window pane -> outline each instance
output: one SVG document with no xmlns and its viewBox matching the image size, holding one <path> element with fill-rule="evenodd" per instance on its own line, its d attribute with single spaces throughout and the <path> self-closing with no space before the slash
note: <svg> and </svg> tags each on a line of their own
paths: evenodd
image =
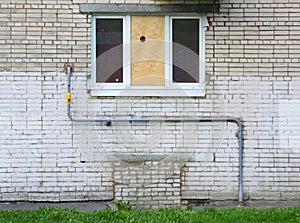
<svg viewBox="0 0 300 223">
<path fill-rule="evenodd" d="M 173 28 L 172 26 L 173 31 L 172 35 L 173 43 L 173 82 L 185 83 L 190 82 L 199 82 L 199 19 L 173 19 Z"/>
<path fill-rule="evenodd" d="M 163 16 L 131 16 L 131 86 L 164 86 L 165 84 L 165 17 Z"/>
<path fill-rule="evenodd" d="M 97 56 L 96 65 L 96 82 L 101 83 L 112 83 L 123 82 L 123 46 L 122 48 L 123 40 L 123 19 L 96 19 L 96 58 Z"/>
</svg>

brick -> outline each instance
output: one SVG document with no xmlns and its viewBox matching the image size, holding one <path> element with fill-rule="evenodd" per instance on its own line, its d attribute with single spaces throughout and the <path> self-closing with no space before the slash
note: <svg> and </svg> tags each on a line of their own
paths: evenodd
<svg viewBox="0 0 300 223">
<path fill-rule="evenodd" d="M 112 198 L 114 189 L 116 198 L 130 201 L 134 207 L 155 208 L 180 205 L 182 199 L 236 199 L 238 188 L 238 169 L 237 130 L 235 125 L 214 125 L 210 123 L 171 123 L 155 124 L 150 122 L 145 129 L 143 124 L 113 123 L 109 128 L 102 123 L 78 123 L 68 120 L 65 107 L 66 76 L 63 72 L 63 64 L 68 61 L 75 61 L 75 73 L 72 77 L 74 103 L 72 107 L 74 115 L 111 117 L 148 116 L 226 116 L 242 118 L 244 126 L 244 139 L 245 195 L 253 199 L 296 199 L 300 193 L 294 190 L 300 183 L 297 179 L 300 167 L 297 150 L 299 143 L 299 88 L 300 84 L 299 71 L 299 4 L 277 0 L 243 1 L 231 0 L 221 4 L 221 13 L 211 13 L 212 26 L 206 33 L 206 98 L 117 97 L 95 98 L 86 93 L 87 77 L 90 73 L 91 36 L 90 31 L 91 16 L 79 13 L 79 4 L 90 3 L 128 3 L 157 4 L 151 0 L 132 1 L 104 0 L 91 1 L 87 0 L 61 1 L 57 4 L 52 1 L 17 0 L 13 1 L 2 0 L 0 23 L 0 82 L 0 118 L 1 175 L 0 180 L 1 192 L 0 201 L 44 201 L 99 200 Z M 128 154 L 137 156 L 133 159 L 128 159 Z M 171 3 L 159 1 L 164 4 Z"/>
<path fill-rule="evenodd" d="M 42 27 L 27 27 L 27 32 L 41 32 L 42 31 Z"/>
</svg>

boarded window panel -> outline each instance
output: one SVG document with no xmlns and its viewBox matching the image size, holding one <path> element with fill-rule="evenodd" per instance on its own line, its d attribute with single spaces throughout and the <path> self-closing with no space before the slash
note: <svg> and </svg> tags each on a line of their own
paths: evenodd
<svg viewBox="0 0 300 223">
<path fill-rule="evenodd" d="M 173 19 L 173 25 L 172 29 L 173 31 L 172 35 L 173 43 L 173 82 L 182 83 L 188 83 L 199 82 L 199 19 Z"/>
<path fill-rule="evenodd" d="M 131 19 L 131 85 L 138 86 L 165 86 L 165 45 L 164 41 L 165 37 L 165 33 L 164 16 L 132 16 Z"/>
<path fill-rule="evenodd" d="M 123 46 L 122 48 L 123 40 L 123 19 L 96 19 L 96 58 L 97 56 L 96 65 L 96 83 L 114 83 L 123 82 Z"/>
</svg>

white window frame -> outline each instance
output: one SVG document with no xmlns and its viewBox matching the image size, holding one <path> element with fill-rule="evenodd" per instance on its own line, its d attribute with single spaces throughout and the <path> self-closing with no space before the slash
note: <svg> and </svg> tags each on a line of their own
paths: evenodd
<svg viewBox="0 0 300 223">
<path fill-rule="evenodd" d="M 130 47 L 128 47 L 130 40 L 130 32 L 127 31 L 130 30 L 130 16 L 121 16 L 115 15 L 117 16 L 94 16 L 92 20 L 91 37 L 92 44 L 91 45 L 91 76 L 89 84 L 89 88 L 91 89 L 91 94 L 94 96 L 102 96 L 101 92 L 106 94 L 112 91 L 111 94 L 115 91 L 120 91 L 126 86 L 130 84 Z M 96 80 L 96 23 L 96 19 L 122 19 L 123 21 L 123 83 L 97 83 Z"/>
<path fill-rule="evenodd" d="M 131 81 L 130 58 L 131 53 L 130 50 L 130 40 L 131 32 L 130 21 L 131 15 L 113 15 L 109 16 L 95 15 L 92 17 L 91 38 L 91 58 L 92 62 L 91 69 L 91 77 L 89 78 L 88 85 L 92 96 L 168 96 L 185 97 L 189 96 L 196 97 L 201 97 L 205 96 L 205 87 L 204 83 L 205 77 L 205 32 L 207 24 L 206 16 L 202 15 L 196 15 L 192 16 L 186 15 L 165 15 L 165 86 L 130 86 Z M 96 83 L 96 19 L 112 19 L 117 18 L 123 19 L 123 83 Z M 199 19 L 199 83 L 173 83 L 172 70 L 172 23 L 173 19 Z"/>
</svg>

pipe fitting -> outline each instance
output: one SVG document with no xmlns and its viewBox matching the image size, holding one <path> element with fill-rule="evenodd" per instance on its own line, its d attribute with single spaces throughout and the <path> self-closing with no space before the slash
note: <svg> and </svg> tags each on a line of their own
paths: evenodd
<svg viewBox="0 0 300 223">
<path fill-rule="evenodd" d="M 71 104 L 71 93 L 69 92 L 67 92 L 66 97 L 66 102 L 67 104 Z"/>
<path fill-rule="evenodd" d="M 69 67 L 70 69 L 70 74 L 73 74 L 74 70 L 74 63 L 72 62 L 67 62 L 69 63 L 65 63 L 64 66 L 64 70 L 65 74 L 69 75 L 67 74 L 69 74 L 68 69 Z"/>
</svg>

